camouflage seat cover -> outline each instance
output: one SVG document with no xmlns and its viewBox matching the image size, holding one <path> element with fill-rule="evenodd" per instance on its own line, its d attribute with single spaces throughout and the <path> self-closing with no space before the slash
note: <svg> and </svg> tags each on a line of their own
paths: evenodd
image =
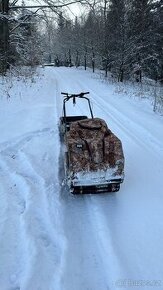
<svg viewBox="0 0 163 290">
<path fill-rule="evenodd" d="M 73 172 L 78 172 L 82 170 L 87 171 L 96 171 L 100 169 L 104 169 L 111 168 L 118 166 L 118 174 L 121 174 L 123 170 L 123 163 L 124 159 L 123 154 L 121 142 L 108 128 L 104 120 L 97 118 L 92 119 L 87 119 L 71 123 L 70 131 L 66 133 L 66 140 L 68 151 L 69 160 L 70 168 Z"/>
</svg>

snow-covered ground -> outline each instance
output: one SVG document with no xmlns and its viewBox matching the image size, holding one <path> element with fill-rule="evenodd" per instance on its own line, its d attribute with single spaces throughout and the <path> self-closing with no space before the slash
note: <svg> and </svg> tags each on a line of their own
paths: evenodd
<svg viewBox="0 0 163 290">
<path fill-rule="evenodd" d="M 163 168 L 163 118 L 153 113 L 150 105 L 147 101 L 131 99 L 125 94 L 117 93 L 116 84 L 106 84 L 101 82 L 97 76 L 88 71 L 72 68 L 60 68 L 46 67 L 39 70 L 40 76 L 36 77 L 33 83 L 12 79 L 12 86 L 8 85 L 7 91 L 11 97 L 7 99 L 1 92 L 0 105 L 0 290 L 88 290 L 145 289 L 163 289 Z M 74 196 L 61 188 L 60 167 L 60 147 L 58 133 L 58 119 L 62 110 L 62 100 L 61 91 L 76 93 L 83 91 L 90 91 L 94 115 L 105 119 L 111 129 L 122 141 L 125 157 L 125 180 L 117 194 Z M 76 114 L 85 114 L 86 108 L 81 102 L 77 108 Z M 4 91 L 4 84 L 0 83 L 0 92 Z"/>
</svg>

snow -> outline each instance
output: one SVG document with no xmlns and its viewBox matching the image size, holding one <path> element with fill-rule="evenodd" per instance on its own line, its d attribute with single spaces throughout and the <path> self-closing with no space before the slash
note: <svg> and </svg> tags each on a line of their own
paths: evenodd
<svg viewBox="0 0 163 290">
<path fill-rule="evenodd" d="M 113 178 L 115 182 L 116 179 L 122 179 L 123 181 L 124 175 L 116 175 L 118 168 L 118 166 L 114 167 L 116 168 L 109 168 L 106 170 L 99 170 L 96 172 L 83 172 L 83 171 L 75 173 L 73 176 L 73 184 L 77 186 L 84 185 L 96 185 L 100 183 L 105 184 L 111 183 L 111 181 Z M 70 185 L 71 187 L 71 184 Z"/>
<path fill-rule="evenodd" d="M 7 92 L 10 97 L 6 98 L 5 93 L 1 93 L 0 100 L 0 209 L 0 290 L 96 290 L 137 289 L 163 289 L 163 270 L 162 266 L 163 254 L 163 161 L 163 118 L 153 113 L 152 108 L 147 101 L 132 99 L 125 93 L 117 91 L 117 84 L 101 82 L 98 75 L 81 69 L 47 67 L 38 69 L 38 74 L 32 82 L 14 78 L 7 83 L 0 81 L 0 92 Z M 104 119 L 113 132 L 122 140 L 125 158 L 125 178 L 119 193 L 94 195 L 73 196 L 61 186 L 62 179 L 60 149 L 58 133 L 58 120 L 62 110 L 62 100 L 61 91 L 72 92 L 90 91 L 90 97 L 93 104 L 94 115 Z M 85 114 L 86 106 L 81 103 L 77 109 L 77 114 Z"/>
</svg>

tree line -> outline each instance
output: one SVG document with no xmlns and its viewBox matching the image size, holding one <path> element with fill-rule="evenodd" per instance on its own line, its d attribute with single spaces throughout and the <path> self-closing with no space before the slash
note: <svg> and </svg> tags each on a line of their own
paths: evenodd
<svg viewBox="0 0 163 290">
<path fill-rule="evenodd" d="M 66 0 L 62 1 L 50 0 L 42 0 L 41 5 L 39 0 L 35 0 L 35 5 L 33 5 L 27 0 L 0 0 L 0 74 L 5 75 L 8 69 L 13 66 L 19 66 L 23 65 L 28 66 L 35 66 L 42 62 L 43 62 L 43 55 L 44 49 L 46 50 L 48 45 L 44 46 L 43 44 L 45 39 L 43 32 L 45 29 L 44 25 L 47 21 L 47 11 L 51 10 L 54 14 L 58 15 L 60 10 L 78 2 L 82 2 L 82 0 Z"/>
<path fill-rule="evenodd" d="M 9 65 L 29 65 L 34 66 L 46 62 L 55 62 L 56 65 L 77 66 L 92 67 L 93 71 L 97 68 L 104 70 L 106 78 L 109 73 L 121 82 L 134 76 L 136 82 L 141 82 L 143 76 L 151 78 L 157 81 L 163 82 L 163 0 L 90 0 L 76 1 L 81 3 L 86 6 L 85 13 L 73 20 L 67 16 L 65 8 L 69 1 L 64 6 L 51 8 L 51 14 L 42 9 L 41 13 L 37 13 L 27 9 L 23 0 L 21 7 L 18 11 L 12 10 L 9 14 L 7 8 L 10 1 L 0 0 L 0 72 L 5 72 Z M 54 5 L 55 1 L 45 1 L 43 1 L 49 3 Z M 13 7 L 18 1 L 12 0 Z"/>
<path fill-rule="evenodd" d="M 72 65 L 77 65 L 92 66 L 93 70 L 97 67 L 105 70 L 105 76 L 109 72 L 116 77 L 119 82 L 134 76 L 137 82 L 141 82 L 143 76 L 149 77 L 163 82 L 163 49 L 162 45 L 163 41 L 163 1 L 141 0 L 103 0 L 89 7 L 89 13 L 80 19 L 76 18 L 74 23 L 70 20 L 65 20 L 61 12 L 58 18 L 58 27 L 55 33 L 55 40 L 54 51 L 59 61 Z"/>
</svg>

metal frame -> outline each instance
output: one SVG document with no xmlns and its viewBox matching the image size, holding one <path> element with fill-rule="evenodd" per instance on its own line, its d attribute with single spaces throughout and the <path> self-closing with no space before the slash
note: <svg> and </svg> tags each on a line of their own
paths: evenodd
<svg viewBox="0 0 163 290">
<path fill-rule="evenodd" d="M 70 100 L 71 99 L 73 99 L 73 104 L 77 103 L 76 102 L 76 98 L 80 98 L 85 99 L 88 101 L 89 108 L 90 110 L 91 118 L 94 118 L 90 102 L 89 98 L 83 96 L 90 93 L 88 92 L 83 93 L 85 92 L 83 92 L 79 94 L 73 94 L 63 93 L 64 92 L 60 93 L 66 96 L 63 102 L 63 109 L 64 119 L 66 123 L 66 102 Z"/>
</svg>

